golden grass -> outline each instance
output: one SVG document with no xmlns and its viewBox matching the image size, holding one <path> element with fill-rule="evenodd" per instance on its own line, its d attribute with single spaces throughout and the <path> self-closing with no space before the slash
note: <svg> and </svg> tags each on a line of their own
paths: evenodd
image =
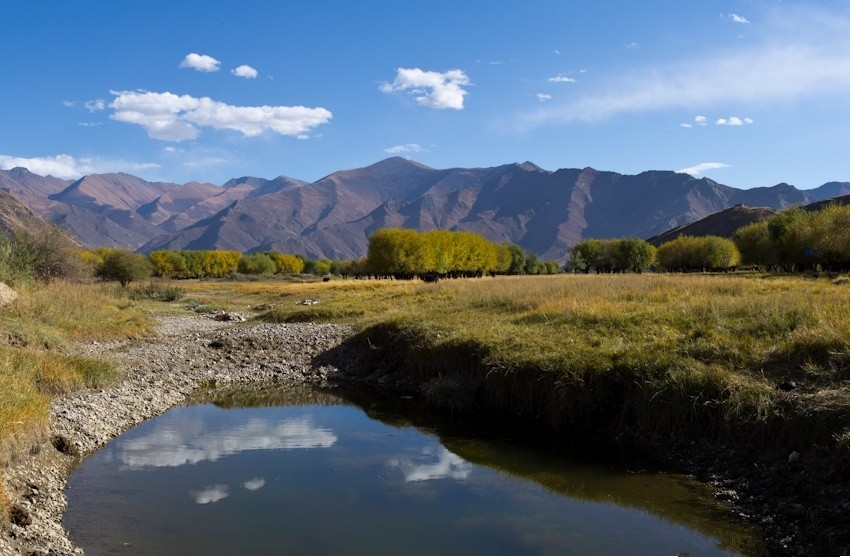
<svg viewBox="0 0 851 557">
<path fill-rule="evenodd" d="M 747 275 L 575 275 L 485 278 L 428 284 L 415 281 L 336 281 L 326 284 L 230 284 L 231 297 L 274 306 L 260 318 L 271 321 L 342 321 L 356 324 L 373 344 L 388 324 L 414 355 L 404 361 L 426 377 L 453 375 L 460 364 L 481 367 L 491 385 L 521 377 L 548 385 L 523 403 L 530 407 L 539 405 L 543 413 L 562 414 L 593 390 L 597 405 L 622 404 L 624 419 L 642 422 L 644 427 L 685 431 L 699 427 L 729 430 L 742 421 L 757 422 L 823 412 L 847 414 L 847 387 L 849 352 L 849 291 L 845 280 Z M 782 381 L 797 381 L 800 390 L 788 395 L 776 388 Z M 439 390 L 448 397 L 458 384 L 448 380 Z M 302 306 L 295 303 L 301 298 L 320 299 L 318 305 Z"/>
<path fill-rule="evenodd" d="M 119 375 L 113 366 L 94 359 L 62 355 L 57 349 L 69 341 L 102 339 L 143 335 L 151 331 L 151 320 L 142 309 L 118 298 L 101 286 L 57 282 L 49 285 L 31 286 L 20 291 L 20 298 L 12 304 L 0 309 L 0 466 L 24 454 L 42 442 L 47 432 L 50 397 L 85 387 L 99 387 L 112 381 Z M 0 522 L 8 511 L 8 496 L 0 490 Z"/>
</svg>

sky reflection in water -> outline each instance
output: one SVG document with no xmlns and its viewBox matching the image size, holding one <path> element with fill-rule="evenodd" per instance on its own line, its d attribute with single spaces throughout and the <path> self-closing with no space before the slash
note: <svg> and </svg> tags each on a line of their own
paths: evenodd
<svg viewBox="0 0 851 557">
<path fill-rule="evenodd" d="M 731 555 L 731 546 L 752 543 L 747 533 L 728 536 L 722 524 L 722 540 L 698 533 L 629 502 L 618 504 L 641 478 L 618 477 L 609 469 L 581 470 L 538 453 L 523 454 L 481 441 L 452 438 L 451 451 L 435 436 L 411 427 L 394 427 L 371 419 L 355 406 L 326 404 L 224 409 L 209 405 L 178 407 L 133 429 L 82 463 L 70 479 L 65 527 L 87 553 L 110 554 L 649 554 Z M 527 479 L 543 473 L 567 486 L 613 485 L 620 492 L 589 498 L 583 486 L 577 498 L 560 493 L 551 480 L 540 483 Z M 503 472 L 508 462 L 537 472 L 521 477 Z M 690 491 L 680 491 L 671 497 L 692 496 Z M 659 482 L 656 475 L 644 479 Z"/>
</svg>

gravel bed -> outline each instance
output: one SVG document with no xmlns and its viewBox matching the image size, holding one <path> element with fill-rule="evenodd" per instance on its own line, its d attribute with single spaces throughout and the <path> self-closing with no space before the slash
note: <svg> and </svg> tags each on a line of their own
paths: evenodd
<svg viewBox="0 0 851 557">
<path fill-rule="evenodd" d="M 76 347 L 73 352 L 113 361 L 123 370 L 126 379 L 107 389 L 85 391 L 57 398 L 52 402 L 50 414 L 50 437 L 36 453 L 7 469 L 5 481 L 13 501 L 13 525 L 0 536 L 0 554 L 13 555 L 40 554 L 83 554 L 69 538 L 62 525 L 62 517 L 67 505 L 64 494 L 68 476 L 76 463 L 128 429 L 180 403 L 201 384 L 272 381 L 324 384 L 336 368 L 315 363 L 314 358 L 339 344 L 353 333 L 351 328 L 343 325 L 295 324 L 236 324 L 200 316 L 163 318 L 156 338 L 132 341 L 97 342 Z"/>
</svg>

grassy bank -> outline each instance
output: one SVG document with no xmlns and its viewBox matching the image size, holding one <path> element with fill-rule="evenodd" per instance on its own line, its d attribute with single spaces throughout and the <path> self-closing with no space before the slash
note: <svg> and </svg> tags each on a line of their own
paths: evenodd
<svg viewBox="0 0 851 557">
<path fill-rule="evenodd" d="M 565 275 L 552 277 L 509 277 L 423 284 L 418 282 L 338 282 L 310 285 L 247 284 L 235 286 L 234 299 L 254 297 L 274 306 L 261 317 L 270 321 L 354 321 L 361 327 L 360 340 L 377 365 L 415 378 L 438 403 L 462 412 L 491 408 L 563 429 L 612 433 L 634 432 L 661 438 L 674 436 L 789 450 L 847 448 L 849 332 L 848 280 L 781 277 L 681 275 Z M 299 297 L 320 299 L 316 305 L 297 305 Z"/>
<path fill-rule="evenodd" d="M 19 290 L 20 298 L 13 303 L 0 309 L 0 466 L 14 460 L 42 442 L 47 432 L 49 405 L 52 396 L 84 387 L 97 387 L 115 380 L 119 373 L 114 367 L 94 359 L 63 355 L 62 349 L 69 341 L 109 339 L 141 335 L 151 330 L 151 322 L 142 309 L 116 296 L 113 290 L 96 285 L 84 285 L 59 282 L 41 286 L 31 285 Z M 0 486 L 0 522 L 7 516 L 8 498 Z"/>
</svg>

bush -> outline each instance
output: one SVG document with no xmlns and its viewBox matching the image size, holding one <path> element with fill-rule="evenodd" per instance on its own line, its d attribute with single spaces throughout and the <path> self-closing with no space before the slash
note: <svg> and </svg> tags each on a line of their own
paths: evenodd
<svg viewBox="0 0 851 557">
<path fill-rule="evenodd" d="M 145 279 L 150 277 L 153 272 L 153 267 L 144 255 L 116 249 L 108 252 L 104 254 L 102 263 L 97 267 L 95 272 L 96 276 L 104 280 L 109 281 L 114 280 L 119 282 L 123 287 L 132 281 Z"/>
<path fill-rule="evenodd" d="M 738 249 L 732 240 L 716 236 L 704 236 L 700 237 L 688 236 L 681 236 L 676 239 L 665 243 L 657 250 L 657 259 L 660 267 L 669 271 L 708 270 L 728 269 L 737 266 L 742 260 Z"/>
<path fill-rule="evenodd" d="M 85 266 L 77 251 L 77 247 L 69 237 L 56 228 L 50 227 L 34 233 L 20 230 L 8 235 L 0 233 L 0 279 L 14 283 L 33 279 L 46 282 L 58 279 L 71 279 L 78 278 L 84 274 Z"/>
<path fill-rule="evenodd" d="M 179 287 L 151 281 L 149 284 L 142 286 L 142 285 L 129 289 L 128 294 L 129 298 L 135 300 L 154 300 L 166 302 L 171 302 L 180 300 L 185 294 L 185 290 Z"/>
</svg>

